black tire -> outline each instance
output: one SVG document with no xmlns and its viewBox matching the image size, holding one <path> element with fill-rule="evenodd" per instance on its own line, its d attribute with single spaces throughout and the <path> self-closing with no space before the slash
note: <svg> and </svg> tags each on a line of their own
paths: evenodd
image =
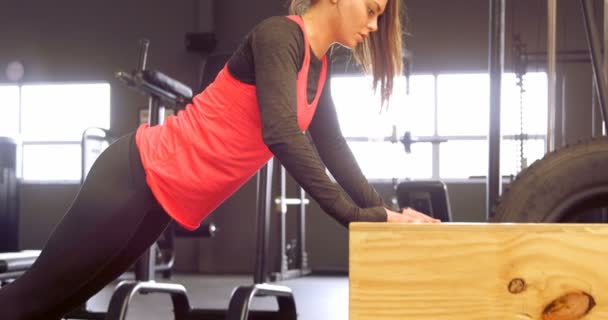
<svg viewBox="0 0 608 320">
<path fill-rule="evenodd" d="M 608 207 L 608 137 L 599 137 L 570 146 L 565 147 L 549 153 L 526 169 L 522 171 L 500 197 L 494 211 L 492 222 L 582 222 L 579 217 L 586 212 L 596 210 L 592 213 L 598 215 L 599 208 Z"/>
</svg>

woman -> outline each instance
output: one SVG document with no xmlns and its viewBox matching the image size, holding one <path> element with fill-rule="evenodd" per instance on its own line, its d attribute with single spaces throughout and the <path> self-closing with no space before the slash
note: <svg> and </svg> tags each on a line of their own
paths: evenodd
<svg viewBox="0 0 608 320">
<path fill-rule="evenodd" d="M 40 256 L 30 270 L 15 282 L 0 290 L 0 320 L 56 319 L 83 303 L 126 270 L 158 237 L 172 219 L 189 229 L 196 229 L 204 218 L 251 177 L 274 155 L 325 211 L 346 227 L 351 221 L 439 222 L 410 208 L 399 213 L 386 209 L 383 200 L 363 176 L 340 131 L 326 76 L 329 68 L 325 54 L 335 42 L 352 49 L 362 66 L 374 75 L 374 84 L 380 86 L 382 103 L 388 100 L 392 87 L 392 79 L 401 70 L 401 36 L 399 16 L 399 0 L 320 0 L 312 1 L 292 0 L 291 11 L 302 15 L 268 18 L 253 29 L 211 85 L 193 99 L 193 103 L 175 117 L 168 118 L 163 125 L 153 127 L 141 126 L 137 131 L 118 140 L 98 158 L 70 209 L 52 234 Z M 353 202 L 327 177 L 321 159 Z M 315 145 L 303 133 L 307 129 Z"/>
</svg>

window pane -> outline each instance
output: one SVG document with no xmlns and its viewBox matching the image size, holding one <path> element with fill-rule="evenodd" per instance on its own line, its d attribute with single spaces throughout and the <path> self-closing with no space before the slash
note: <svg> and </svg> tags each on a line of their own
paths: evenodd
<svg viewBox="0 0 608 320">
<path fill-rule="evenodd" d="M 27 144 L 23 146 L 23 177 L 25 180 L 44 181 L 79 181 L 81 168 L 81 153 L 79 144 L 69 145 L 62 144 L 52 145 L 43 145 Z"/>
<path fill-rule="evenodd" d="M 0 86 L 0 136 L 16 137 L 18 135 L 19 111 L 19 88 L 16 86 Z"/>
<path fill-rule="evenodd" d="M 547 77 L 546 73 L 529 73 L 524 78 L 524 86 L 525 90 L 524 97 L 524 130 L 529 134 L 539 134 L 546 135 L 547 131 L 548 107 L 548 90 Z"/>
<path fill-rule="evenodd" d="M 403 145 L 383 142 L 349 142 L 349 145 L 356 158 L 358 163 L 367 179 L 385 179 L 400 178 L 423 179 L 431 178 L 432 174 L 432 159 L 431 146 L 416 144 L 412 145 L 410 154 L 406 154 Z"/>
<path fill-rule="evenodd" d="M 372 88 L 372 78 L 363 76 L 337 77 L 332 77 L 332 98 L 335 104 L 342 132 L 345 136 L 376 137 L 383 137 L 392 135 L 392 126 L 397 126 L 398 133 L 401 137 L 406 130 L 416 135 L 432 135 L 434 131 L 434 76 L 428 75 L 410 76 L 410 88 L 408 96 L 405 77 L 399 77 L 395 78 L 393 93 L 388 108 L 380 109 L 380 98 L 378 94 L 374 95 Z"/>
<path fill-rule="evenodd" d="M 438 106 L 438 129 L 439 135 L 487 135 L 488 131 L 489 115 L 488 111 L 489 99 L 489 79 L 487 74 L 447 74 L 437 76 Z"/>
<path fill-rule="evenodd" d="M 399 106 L 405 106 L 399 109 L 399 114 L 396 115 L 398 132 L 401 137 L 407 130 L 414 136 L 430 136 L 434 134 L 435 130 L 434 115 L 435 117 L 435 77 L 432 75 L 418 75 L 410 77 L 410 90 L 409 95 L 396 95 L 395 98 Z"/>
<path fill-rule="evenodd" d="M 468 178 L 471 176 L 483 176 L 487 175 L 488 161 L 488 142 L 485 140 L 470 141 L 472 140 L 460 141 L 451 140 L 440 144 L 440 171 L 439 173 L 441 178 L 450 178 L 457 179 Z"/>
<path fill-rule="evenodd" d="M 332 96 L 338 115 L 341 130 L 344 136 L 381 137 L 388 136 L 391 134 L 394 121 L 389 117 L 384 116 L 385 110 L 381 113 L 379 96 L 373 94 L 372 83 L 371 77 L 355 76 L 350 77 L 333 77 L 331 81 L 332 91 Z"/>
<path fill-rule="evenodd" d="M 539 134 L 546 135 L 547 131 L 547 112 L 548 104 L 547 99 L 548 95 L 547 80 L 546 73 L 527 73 L 523 79 L 524 92 L 521 98 L 523 105 L 523 132 L 529 134 Z M 520 113 L 520 88 L 517 84 L 517 79 L 513 73 L 503 75 L 503 86 L 501 112 L 501 132 L 505 135 L 515 135 L 520 133 Z"/>
<path fill-rule="evenodd" d="M 109 128 L 110 120 L 110 84 L 53 84 L 51 85 L 23 85 L 22 90 L 22 136 L 25 141 L 79 141 L 83 131 L 88 127 L 96 127 Z"/>
</svg>

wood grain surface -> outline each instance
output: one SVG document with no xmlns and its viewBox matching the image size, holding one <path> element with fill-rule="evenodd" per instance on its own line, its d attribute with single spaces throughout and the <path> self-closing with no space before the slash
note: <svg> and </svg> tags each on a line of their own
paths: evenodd
<svg viewBox="0 0 608 320">
<path fill-rule="evenodd" d="M 349 320 L 415 319 L 434 320 L 494 320 L 511 319 L 574 320 L 578 319 L 593 320 L 608 319 L 608 224 L 472 224 L 466 223 L 422 224 L 352 223 L 349 232 Z"/>
</svg>

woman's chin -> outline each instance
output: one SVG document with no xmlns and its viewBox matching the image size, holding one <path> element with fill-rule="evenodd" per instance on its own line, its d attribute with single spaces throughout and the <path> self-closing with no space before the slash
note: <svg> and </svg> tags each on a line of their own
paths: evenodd
<svg viewBox="0 0 608 320">
<path fill-rule="evenodd" d="M 355 40 L 353 40 L 349 42 L 338 42 L 338 44 L 349 49 L 355 49 L 359 44 L 359 42 Z"/>
</svg>

